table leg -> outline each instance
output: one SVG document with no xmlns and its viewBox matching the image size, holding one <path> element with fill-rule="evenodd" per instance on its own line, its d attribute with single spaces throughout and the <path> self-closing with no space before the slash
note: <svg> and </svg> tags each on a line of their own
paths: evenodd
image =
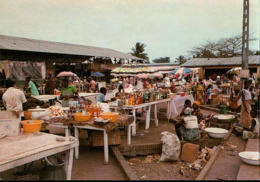
<svg viewBox="0 0 260 182">
<path fill-rule="evenodd" d="M 170 113 L 171 109 L 170 108 L 171 104 L 170 103 L 172 102 L 168 101 L 167 104 L 167 118 L 169 122 L 171 111 Z"/>
<path fill-rule="evenodd" d="M 108 154 L 109 156 L 108 151 L 108 136 L 106 131 L 104 129 L 104 150 L 105 164 L 108 164 L 109 158 L 109 157 Z"/>
<path fill-rule="evenodd" d="M 127 144 L 130 145 L 131 143 L 131 130 L 132 124 L 130 124 L 128 125 L 127 138 Z"/>
<path fill-rule="evenodd" d="M 66 178 L 67 180 L 71 180 L 72 168 L 73 164 L 73 160 L 74 148 L 67 150 L 66 153 L 65 169 L 66 173 Z"/>
<path fill-rule="evenodd" d="M 65 130 L 65 137 L 69 137 L 70 135 L 69 128 L 64 128 Z"/>
<path fill-rule="evenodd" d="M 133 127 L 132 130 L 132 135 L 135 136 L 136 134 L 136 112 L 134 108 L 133 111 L 134 121 L 132 127 Z"/>
<path fill-rule="evenodd" d="M 79 140 L 79 128 L 75 127 L 74 128 L 74 134 L 76 139 Z M 75 147 L 75 158 L 78 159 L 79 159 L 79 146 L 77 147 Z"/>
<path fill-rule="evenodd" d="M 150 124 L 150 117 L 151 109 L 151 105 L 149 105 L 148 108 L 146 116 L 146 120 L 145 129 L 146 130 L 149 128 Z"/>
<path fill-rule="evenodd" d="M 158 127 L 158 123 L 157 114 L 157 104 L 155 104 L 154 107 L 154 116 L 156 127 Z"/>
</svg>

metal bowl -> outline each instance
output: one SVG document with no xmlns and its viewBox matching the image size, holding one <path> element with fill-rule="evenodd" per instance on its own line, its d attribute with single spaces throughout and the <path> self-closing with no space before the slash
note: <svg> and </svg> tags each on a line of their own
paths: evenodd
<svg viewBox="0 0 260 182">
<path fill-rule="evenodd" d="M 215 118 L 220 122 L 223 123 L 232 122 L 235 118 L 235 116 L 233 115 L 222 114 L 213 116 Z"/>
<path fill-rule="evenodd" d="M 220 128 L 205 128 L 205 130 L 208 134 L 210 137 L 215 138 L 223 138 L 228 132 L 228 130 Z"/>
<path fill-rule="evenodd" d="M 239 155 L 242 160 L 243 161 L 248 164 L 253 165 L 260 165 L 260 154 L 259 152 L 247 151 L 243 151 L 245 152 L 240 152 Z"/>
</svg>

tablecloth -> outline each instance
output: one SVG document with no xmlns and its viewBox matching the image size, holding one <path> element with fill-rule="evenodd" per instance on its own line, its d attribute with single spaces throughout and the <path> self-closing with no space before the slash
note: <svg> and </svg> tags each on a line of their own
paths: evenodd
<svg viewBox="0 0 260 182">
<path fill-rule="evenodd" d="M 188 96 L 180 97 L 175 97 L 175 98 L 171 100 L 170 109 L 170 118 L 174 118 L 174 117 L 178 116 L 178 113 L 179 115 L 182 109 L 183 109 L 185 100 L 188 99 L 191 101 L 192 104 L 194 101 L 193 95 L 186 95 Z"/>
</svg>

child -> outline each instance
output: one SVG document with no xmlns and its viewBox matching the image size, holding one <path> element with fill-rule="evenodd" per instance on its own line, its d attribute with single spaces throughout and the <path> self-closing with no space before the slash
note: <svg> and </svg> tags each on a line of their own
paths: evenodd
<svg viewBox="0 0 260 182">
<path fill-rule="evenodd" d="M 211 89 L 212 85 L 208 85 L 208 86 L 205 92 L 205 100 L 203 101 L 207 104 L 210 104 L 211 96 Z"/>
<path fill-rule="evenodd" d="M 181 112 L 180 115 L 181 116 L 185 115 L 184 114 L 184 110 L 185 112 L 186 108 L 191 108 L 191 102 L 188 98 L 186 101 L 185 99 L 184 107 Z"/>
</svg>

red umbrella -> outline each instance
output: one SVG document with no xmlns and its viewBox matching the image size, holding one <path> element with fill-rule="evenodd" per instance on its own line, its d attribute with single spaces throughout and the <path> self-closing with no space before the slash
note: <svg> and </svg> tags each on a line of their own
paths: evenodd
<svg viewBox="0 0 260 182">
<path fill-rule="evenodd" d="M 68 76 L 76 76 L 76 74 L 72 72 L 68 71 L 62 71 L 64 72 L 60 72 L 57 76 L 57 77 Z"/>
</svg>

